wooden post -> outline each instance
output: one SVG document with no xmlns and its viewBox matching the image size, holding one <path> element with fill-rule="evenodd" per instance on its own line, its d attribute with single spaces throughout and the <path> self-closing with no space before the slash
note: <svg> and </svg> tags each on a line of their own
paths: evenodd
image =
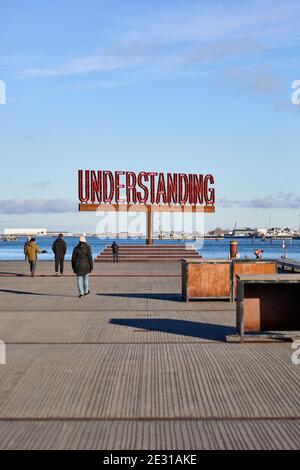
<svg viewBox="0 0 300 470">
<path fill-rule="evenodd" d="M 238 242 L 236 241 L 230 241 L 230 258 L 232 259 L 237 257 L 238 251 Z"/>
<path fill-rule="evenodd" d="M 152 245 L 153 243 L 153 212 L 151 206 L 148 206 L 147 215 L 147 222 L 146 220 L 147 228 L 147 237 L 146 244 L 148 245 Z"/>
</svg>

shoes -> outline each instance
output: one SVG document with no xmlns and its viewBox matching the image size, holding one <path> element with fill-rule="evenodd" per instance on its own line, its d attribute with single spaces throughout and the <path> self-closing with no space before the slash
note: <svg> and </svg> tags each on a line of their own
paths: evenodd
<svg viewBox="0 0 300 470">
<path fill-rule="evenodd" d="M 89 294 L 91 292 L 89 291 L 83 295 L 85 295 L 85 296 Z"/>
<path fill-rule="evenodd" d="M 58 277 L 58 273 L 56 272 L 55 276 L 56 274 L 56 277 Z"/>
<path fill-rule="evenodd" d="M 84 296 L 80 294 L 78 297 L 81 298 Z"/>
</svg>

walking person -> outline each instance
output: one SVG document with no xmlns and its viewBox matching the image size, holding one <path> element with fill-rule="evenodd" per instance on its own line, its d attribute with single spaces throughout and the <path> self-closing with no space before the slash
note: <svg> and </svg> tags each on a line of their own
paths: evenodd
<svg viewBox="0 0 300 470">
<path fill-rule="evenodd" d="M 24 244 L 24 251 L 25 261 L 28 261 L 28 258 L 26 250 L 28 244 L 29 244 L 31 237 L 28 236 Z"/>
<path fill-rule="evenodd" d="M 72 267 L 74 272 L 77 276 L 77 285 L 80 298 L 90 293 L 88 283 L 88 275 L 93 269 L 93 262 L 91 250 L 90 246 L 88 245 L 84 236 L 80 236 L 78 245 L 74 248 L 72 256 Z"/>
<path fill-rule="evenodd" d="M 27 244 L 25 251 L 25 257 L 26 255 L 30 266 L 30 269 L 31 277 L 34 277 L 36 268 L 37 260 L 37 253 L 47 253 L 47 251 L 45 250 L 41 250 L 35 242 L 35 238 L 31 238 L 29 242 Z"/>
<path fill-rule="evenodd" d="M 118 263 L 119 262 L 118 255 L 119 246 L 118 245 L 115 240 L 114 242 L 113 240 L 113 242 L 111 246 L 113 256 L 113 260 L 114 264 L 116 262 Z"/>
<path fill-rule="evenodd" d="M 58 272 L 60 268 L 60 274 L 63 275 L 64 267 L 64 261 L 65 255 L 67 251 L 67 246 L 63 238 L 63 234 L 60 233 L 57 239 L 53 242 L 52 249 L 53 252 L 55 257 L 55 268 L 56 276 L 58 276 Z"/>
</svg>

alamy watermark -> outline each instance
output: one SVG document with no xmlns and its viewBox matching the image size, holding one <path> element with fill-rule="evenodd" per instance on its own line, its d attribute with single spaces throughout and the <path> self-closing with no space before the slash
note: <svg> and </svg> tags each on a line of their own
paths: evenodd
<svg viewBox="0 0 300 470">
<path fill-rule="evenodd" d="M 182 207 L 182 211 L 177 213 L 171 212 L 157 213 L 153 215 L 153 223 L 158 228 L 153 235 L 155 239 L 170 239 L 176 240 L 180 239 L 185 242 L 186 249 L 192 247 L 198 252 L 204 246 L 204 230 L 205 212 L 200 212 L 196 213 L 190 212 L 188 207 Z M 145 212 L 137 212 L 132 208 L 125 212 L 119 211 L 112 207 L 109 212 L 101 211 L 101 208 L 97 209 L 96 214 L 98 221 L 96 225 L 95 232 L 99 238 L 113 238 L 126 239 L 129 237 L 140 238 L 144 238 L 143 233 L 146 225 L 145 216 Z M 123 230 L 119 230 L 122 226 Z"/>
<path fill-rule="evenodd" d="M 294 80 L 292 83 L 291 87 L 295 90 L 292 94 L 291 96 L 291 100 L 294 105 L 300 105 L 300 80 Z"/>
<path fill-rule="evenodd" d="M 300 340 L 294 340 L 292 344 L 292 349 L 296 350 L 292 353 L 292 355 L 291 360 L 292 358 L 292 363 L 295 365 L 300 365 Z"/>
<path fill-rule="evenodd" d="M 0 80 L 0 105 L 5 105 L 6 103 L 6 85 L 4 81 Z"/>
<path fill-rule="evenodd" d="M 5 345 L 4 341 L 0 340 L 0 365 L 6 364 L 6 343 Z"/>
</svg>

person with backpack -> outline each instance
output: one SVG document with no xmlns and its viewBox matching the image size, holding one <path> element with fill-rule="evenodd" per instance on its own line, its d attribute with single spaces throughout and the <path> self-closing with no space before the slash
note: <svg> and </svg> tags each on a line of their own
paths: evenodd
<svg viewBox="0 0 300 470">
<path fill-rule="evenodd" d="M 89 288 L 89 281 L 88 277 L 89 273 L 93 270 L 93 261 L 92 256 L 91 249 L 87 242 L 85 236 L 80 236 L 78 245 L 74 248 L 71 261 L 73 270 L 77 277 L 77 285 L 80 299 L 90 293 Z"/>
<path fill-rule="evenodd" d="M 60 233 L 57 238 L 54 242 L 52 246 L 52 250 L 54 254 L 55 258 L 55 268 L 56 276 L 58 276 L 58 272 L 60 267 L 60 274 L 63 275 L 64 267 L 64 261 L 65 255 L 67 251 L 67 246 L 63 238 L 63 234 Z"/>
</svg>

